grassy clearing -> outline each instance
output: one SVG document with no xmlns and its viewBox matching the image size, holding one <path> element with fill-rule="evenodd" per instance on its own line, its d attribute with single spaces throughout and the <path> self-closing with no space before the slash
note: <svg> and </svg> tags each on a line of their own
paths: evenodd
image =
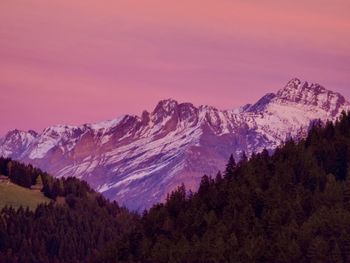
<svg viewBox="0 0 350 263">
<path fill-rule="evenodd" d="M 0 182 L 0 209 L 7 205 L 12 207 L 17 208 L 21 206 L 24 207 L 29 207 L 32 211 L 36 208 L 38 204 L 42 203 L 46 203 L 50 202 L 50 199 L 46 197 L 39 191 L 34 191 L 17 185 L 10 182 Z"/>
</svg>

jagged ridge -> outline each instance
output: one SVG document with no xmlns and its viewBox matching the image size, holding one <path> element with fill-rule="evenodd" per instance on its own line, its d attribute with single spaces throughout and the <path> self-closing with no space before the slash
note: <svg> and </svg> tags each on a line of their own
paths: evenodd
<svg viewBox="0 0 350 263">
<path fill-rule="evenodd" d="M 141 116 L 124 115 L 117 119 L 100 123 L 75 126 L 59 125 L 47 128 L 40 134 L 33 132 L 11 131 L 3 138 L 0 148 L 0 155 L 8 156 L 24 162 L 29 162 L 58 176 L 75 176 L 86 180 L 96 189 L 111 199 L 115 199 L 133 209 L 142 209 L 163 200 L 168 192 L 183 182 L 190 188 L 196 189 L 203 173 L 213 175 L 222 168 L 231 152 L 238 159 L 243 151 L 249 154 L 260 151 L 265 148 L 272 150 L 289 137 L 303 136 L 312 120 L 316 119 L 333 120 L 344 110 L 349 109 L 349 104 L 340 94 L 327 90 L 318 84 L 311 84 L 294 79 L 276 93 L 269 93 L 253 105 L 247 105 L 237 110 L 221 110 L 208 106 L 195 107 L 192 103 L 180 103 L 171 99 L 160 101 L 151 113 L 144 111 Z"/>
</svg>

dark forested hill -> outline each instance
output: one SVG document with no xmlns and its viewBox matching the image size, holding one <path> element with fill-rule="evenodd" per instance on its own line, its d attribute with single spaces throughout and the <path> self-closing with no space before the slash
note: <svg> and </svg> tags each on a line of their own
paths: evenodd
<svg viewBox="0 0 350 263">
<path fill-rule="evenodd" d="M 244 155 L 237 164 L 231 157 L 225 170 L 215 178 L 203 177 L 198 193 L 188 193 L 183 185 L 168 196 L 166 203 L 155 206 L 141 216 L 135 215 L 104 199 L 93 191 L 84 183 L 72 178 L 58 180 L 43 176 L 44 192 L 50 199 L 62 200 L 61 204 L 40 205 L 35 212 L 21 209 L 17 210 L 6 208 L 2 210 L 0 221 L 0 262 L 245 262 L 303 262 L 307 263 L 330 262 L 350 262 L 350 180 L 349 173 L 350 151 L 350 114 L 344 113 L 338 122 L 324 125 L 316 123 L 309 133 L 308 137 L 300 142 L 288 141 L 270 156 L 267 151 L 252 156 L 248 161 Z"/>
<path fill-rule="evenodd" d="M 139 217 L 120 207 L 114 202 L 110 202 L 90 188 L 86 183 L 75 178 L 57 179 L 29 165 L 24 165 L 13 160 L 0 158 L 0 174 L 10 177 L 11 184 L 29 188 L 41 181 L 43 195 L 52 203 L 38 205 L 35 211 L 24 208 L 15 209 L 8 206 L 2 209 L 0 213 L 0 262 L 10 263 L 15 262 L 23 263 L 38 262 L 87 262 L 92 258 L 110 242 L 113 242 L 137 225 Z M 22 194 L 22 192 L 10 193 L 13 194 Z"/>
<path fill-rule="evenodd" d="M 252 156 L 249 161 L 244 157 L 236 164 L 232 157 L 223 175 L 219 174 L 215 179 L 203 177 L 198 193 L 188 196 L 183 186 L 170 195 L 166 203 L 158 205 L 143 215 L 141 228 L 138 228 L 124 240 L 109 247 L 101 256 L 101 262 L 124 260 L 133 260 L 143 262 L 311 262 L 350 262 L 350 180 L 348 167 L 350 159 L 350 115 L 344 113 L 339 121 L 325 125 L 315 124 L 308 137 L 298 143 L 289 140 L 271 156 L 266 151 Z"/>
</svg>

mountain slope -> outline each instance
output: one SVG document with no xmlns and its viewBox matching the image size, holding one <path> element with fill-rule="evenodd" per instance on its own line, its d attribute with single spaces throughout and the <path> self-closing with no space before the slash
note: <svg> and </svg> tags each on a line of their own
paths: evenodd
<svg viewBox="0 0 350 263">
<path fill-rule="evenodd" d="M 162 201 L 170 191 L 183 182 L 189 189 L 197 189 L 202 174 L 213 175 L 224 166 L 228 157 L 232 152 L 237 160 L 243 153 L 261 152 L 264 148 L 272 150 L 287 138 L 303 136 L 314 119 L 333 120 L 339 116 L 342 110 L 350 109 L 350 104 L 340 94 L 327 90 L 318 84 L 311 84 L 294 79 L 275 94 L 268 94 L 253 105 L 247 105 L 237 110 L 221 110 L 208 106 L 196 107 L 190 103 L 179 103 L 173 100 L 161 100 L 151 113 L 144 111 L 140 117 L 128 115 L 109 121 L 96 124 L 87 124 L 80 126 L 64 126 L 60 125 L 47 128 L 42 133 L 15 131 L 10 132 L 1 140 L 0 155 L 13 158 L 27 163 L 31 163 L 59 177 L 66 176 L 74 176 L 86 180 L 96 189 L 109 198 L 114 199 L 132 209 L 141 209 L 149 207 L 156 202 Z"/>
</svg>

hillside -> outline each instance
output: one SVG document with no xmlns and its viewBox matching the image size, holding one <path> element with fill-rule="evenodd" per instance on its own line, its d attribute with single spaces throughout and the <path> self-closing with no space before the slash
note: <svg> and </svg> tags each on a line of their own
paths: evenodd
<svg viewBox="0 0 350 263">
<path fill-rule="evenodd" d="M 0 205 L 8 205 L 0 209 L 0 262 L 13 263 L 25 262 L 30 263 L 90 262 L 89 260 L 93 258 L 109 244 L 125 234 L 138 225 L 139 216 L 129 212 L 115 203 L 110 202 L 94 191 L 84 182 L 72 177 L 61 179 L 56 179 L 44 172 L 30 165 L 26 165 L 9 159 L 0 158 L 0 173 L 9 177 L 12 182 L 0 182 Z M 39 182 L 43 187 L 43 193 L 28 189 Z M 20 205 L 29 205 L 33 209 L 18 208 Z M 47 202 L 51 199 L 55 202 Z M 2 177 L 2 181 L 6 180 Z"/>
<path fill-rule="evenodd" d="M 10 182 L 0 182 L 0 210 L 6 206 L 10 206 L 17 209 L 21 206 L 25 208 L 28 207 L 34 211 L 39 204 L 46 204 L 53 200 L 48 199 L 50 198 L 45 197 L 43 193 L 39 191 L 34 191 L 24 187 L 22 187 Z"/>
<path fill-rule="evenodd" d="M 115 200 L 131 209 L 141 211 L 158 202 L 164 201 L 168 193 L 183 183 L 191 190 L 196 191 L 203 174 L 214 175 L 225 166 L 226 161 L 231 153 L 237 161 L 244 151 L 248 156 L 254 152 L 260 152 L 265 148 L 271 152 L 288 138 L 304 137 L 310 125 L 315 119 L 328 120 L 335 120 L 343 110 L 348 110 L 350 105 L 341 94 L 329 90 L 318 84 L 293 79 L 275 93 L 270 93 L 264 96 L 256 103 L 243 106 L 238 109 L 221 110 L 206 105 L 197 107 L 190 103 L 181 103 L 171 99 L 160 101 L 152 112 L 144 111 L 141 116 L 125 115 L 110 121 L 93 124 L 86 124 L 78 126 L 60 125 L 48 127 L 40 133 L 32 131 L 10 131 L 0 142 L 0 155 L 35 165 L 57 177 L 72 176 L 85 180 L 96 190 L 102 193 L 111 200 Z"/>
<path fill-rule="evenodd" d="M 297 143 L 290 140 L 280 147 L 270 157 L 268 151 L 253 155 L 248 161 L 244 156 L 238 164 L 231 157 L 224 173 L 212 178 L 206 176 L 202 178 L 199 191 L 188 195 L 183 185 L 169 196 L 166 203 L 157 205 L 143 215 L 142 226 L 120 242 L 116 242 L 100 254 L 100 262 L 214 262 L 271 263 L 275 262 L 292 263 L 341 263 L 350 262 L 350 114 L 343 114 L 339 122 L 322 125 L 315 123 L 307 138 Z"/>
</svg>

